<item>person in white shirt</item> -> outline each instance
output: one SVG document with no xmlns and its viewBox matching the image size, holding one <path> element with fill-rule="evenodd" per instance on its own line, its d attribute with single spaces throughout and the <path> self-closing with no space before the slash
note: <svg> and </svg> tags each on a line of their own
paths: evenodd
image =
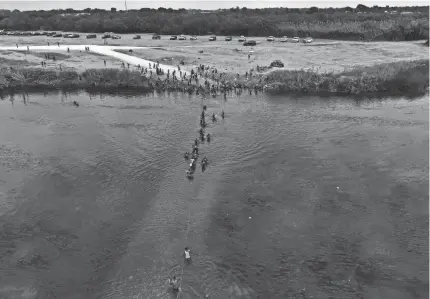
<svg viewBox="0 0 430 299">
<path fill-rule="evenodd" d="M 190 253 L 190 249 L 187 247 L 185 247 L 185 249 L 184 254 L 187 261 L 189 261 L 191 258 Z"/>
</svg>

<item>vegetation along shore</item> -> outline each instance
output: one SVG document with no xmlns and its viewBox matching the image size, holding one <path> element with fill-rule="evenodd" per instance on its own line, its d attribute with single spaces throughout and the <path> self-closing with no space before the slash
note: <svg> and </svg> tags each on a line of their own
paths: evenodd
<svg viewBox="0 0 430 299">
<path fill-rule="evenodd" d="M 244 74 L 220 73 L 213 72 L 214 68 L 204 67 L 192 71 L 198 80 L 179 76 L 179 70 L 176 78 L 170 73 L 155 69 L 149 73 L 148 69 L 121 68 L 89 69 L 82 72 L 75 70 L 63 70 L 43 68 L 31 66 L 2 66 L 0 70 L 0 91 L 12 92 L 16 90 L 30 88 L 63 89 L 107 89 L 126 88 L 144 92 L 163 91 L 179 91 L 198 94 L 203 93 L 214 95 L 233 92 L 238 93 L 246 92 L 255 93 L 264 91 L 274 93 L 299 93 L 327 95 L 339 94 L 350 95 L 399 95 L 424 94 L 428 91 L 429 79 L 429 60 L 416 60 L 376 65 L 368 67 L 361 67 L 348 71 L 337 73 L 320 73 L 310 70 L 277 70 L 261 73 L 254 69 Z"/>
</svg>

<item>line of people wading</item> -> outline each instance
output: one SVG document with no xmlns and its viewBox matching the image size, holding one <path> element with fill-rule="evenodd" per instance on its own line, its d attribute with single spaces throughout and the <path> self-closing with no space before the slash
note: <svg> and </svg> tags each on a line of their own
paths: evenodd
<svg viewBox="0 0 430 299">
<path fill-rule="evenodd" d="M 199 137 L 195 139 L 192 149 L 192 152 L 187 152 L 183 155 L 185 159 L 190 161 L 189 169 L 187 170 L 186 175 L 191 181 L 194 177 L 195 169 L 196 171 L 197 160 L 199 156 L 199 144 L 205 142 L 203 141 L 211 142 L 211 134 L 205 134 L 205 128 L 207 127 L 206 118 L 205 119 L 207 107 L 208 106 L 204 105 L 202 110 L 200 118 L 200 122 Z M 204 172 L 209 163 L 207 158 L 205 155 L 201 161 L 202 172 Z M 216 116 L 214 112 L 211 118 L 212 122 L 216 122 Z M 224 110 L 221 113 L 221 118 L 224 119 Z"/>
<path fill-rule="evenodd" d="M 209 133 L 205 135 L 205 129 L 207 126 L 205 115 L 206 116 L 207 107 L 208 106 L 204 105 L 201 113 L 200 120 L 199 138 L 196 138 L 194 142 L 192 152 L 187 152 L 184 154 L 184 158 L 191 161 L 190 162 L 189 168 L 186 173 L 189 180 L 193 180 L 199 154 L 199 150 L 198 146 L 200 143 L 205 141 L 210 142 L 211 140 L 211 136 Z M 168 279 L 168 282 L 172 288 L 173 292 L 178 293 L 177 299 L 181 291 L 180 283 L 175 274 L 173 277 Z M 191 262 L 191 252 L 188 246 L 184 250 L 184 255 L 187 262 Z M 201 162 L 202 172 L 204 172 L 208 164 L 208 160 L 206 156 L 204 156 Z M 215 123 L 217 119 L 214 112 L 211 117 L 212 122 Z M 221 113 L 221 118 L 224 119 L 225 115 L 223 109 Z M 204 298 L 209 299 L 209 295 L 205 293 Z"/>
</svg>

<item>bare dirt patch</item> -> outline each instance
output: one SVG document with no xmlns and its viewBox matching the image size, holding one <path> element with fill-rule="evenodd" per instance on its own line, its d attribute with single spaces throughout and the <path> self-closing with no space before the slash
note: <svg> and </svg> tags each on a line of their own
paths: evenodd
<svg viewBox="0 0 430 299">
<path fill-rule="evenodd" d="M 224 37 L 220 36 L 216 42 L 208 42 L 208 36 L 198 36 L 198 40 L 194 41 L 187 40 L 181 41 L 169 40 L 169 36 L 162 36 L 160 40 L 152 40 L 150 34 L 142 34 L 140 40 L 133 40 L 133 34 L 122 34 L 120 40 L 107 40 L 108 45 L 150 47 L 123 53 L 154 61 L 158 60 L 164 64 L 177 65 L 182 59 L 185 63 L 185 70 L 203 64 L 215 67 L 221 71 L 235 73 L 243 73 L 257 66 L 268 66 L 273 60 L 281 60 L 285 65 L 285 69 L 293 70 L 302 69 L 312 69 L 319 72 L 333 71 L 338 72 L 350 69 L 358 65 L 368 66 L 405 60 L 427 59 L 429 54 L 428 48 L 421 45 L 426 41 L 410 42 L 357 42 L 322 40 L 316 39 L 312 44 L 292 43 L 281 43 L 279 39 L 274 42 L 267 42 L 264 37 L 249 38 L 257 41 L 257 47 L 245 47 L 234 36 L 231 42 L 224 41 Z M 79 39 L 67 39 L 42 36 L 30 37 L 10 36 L 0 36 L 0 44 L 5 46 L 26 45 L 45 45 L 49 42 L 55 52 L 56 43 L 58 42 L 62 45 L 84 44 L 103 45 L 105 41 L 99 38 L 87 40 L 83 34 Z M 60 62 L 62 63 L 71 62 L 72 66 L 78 69 L 94 67 L 99 68 L 104 68 L 103 60 L 107 60 L 111 67 L 122 63 L 108 57 L 101 57 L 95 58 L 94 54 L 84 52 L 82 56 L 75 52 L 68 54 L 72 56 Z M 248 51 L 254 51 L 249 60 L 248 59 Z"/>
<path fill-rule="evenodd" d="M 56 52 L 30 52 L 31 54 L 29 55 L 35 56 L 41 58 L 45 58 L 45 56 L 51 57 L 51 58 L 55 56 L 55 59 L 59 61 L 68 59 L 69 57 L 70 59 L 70 55 L 66 55 L 62 53 Z"/>
<path fill-rule="evenodd" d="M 123 53 L 150 60 L 172 65 L 178 65 L 180 61 L 184 61 L 186 70 L 202 64 L 214 67 L 223 72 L 236 73 L 244 73 L 252 68 L 269 66 L 272 61 L 281 60 L 285 65 L 284 69 L 294 70 L 303 69 L 311 69 L 318 72 L 340 72 L 354 68 L 358 65 L 367 66 L 383 63 L 387 63 L 407 60 L 428 59 L 428 48 L 420 47 L 418 42 L 374 42 L 370 43 L 348 42 L 316 41 L 312 44 L 268 43 L 260 40 L 258 45 L 253 47 L 244 47 L 241 43 L 220 41 L 214 43 L 203 41 L 197 41 L 193 44 L 189 43 L 179 42 L 175 45 L 175 41 L 157 41 L 165 45 L 147 49 L 133 49 L 133 52 L 124 51 Z"/>
</svg>

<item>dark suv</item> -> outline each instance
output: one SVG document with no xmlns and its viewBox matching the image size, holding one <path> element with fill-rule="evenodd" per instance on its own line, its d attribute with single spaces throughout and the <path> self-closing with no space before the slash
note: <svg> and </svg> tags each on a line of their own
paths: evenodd
<svg viewBox="0 0 430 299">
<path fill-rule="evenodd" d="M 177 36 L 175 35 L 174 35 L 170 37 L 170 40 L 177 40 Z"/>
<path fill-rule="evenodd" d="M 154 39 L 161 39 L 161 36 L 159 35 L 153 35 L 152 38 L 152 39 L 156 40 Z"/>
<path fill-rule="evenodd" d="M 256 46 L 256 41 L 252 40 L 250 40 L 245 42 L 244 41 L 243 46 Z"/>
</svg>

